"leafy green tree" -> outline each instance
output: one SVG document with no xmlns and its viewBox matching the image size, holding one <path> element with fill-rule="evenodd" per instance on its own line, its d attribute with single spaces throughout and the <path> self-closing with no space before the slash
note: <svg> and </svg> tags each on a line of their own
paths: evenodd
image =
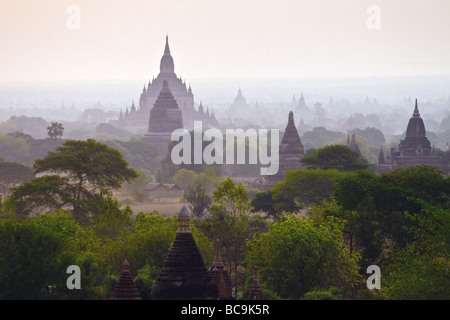
<svg viewBox="0 0 450 320">
<path fill-rule="evenodd" d="M 219 183 L 213 193 L 213 197 L 215 204 L 211 207 L 210 214 L 205 218 L 200 221 L 196 221 L 196 227 L 205 234 L 212 243 L 219 238 L 223 252 L 224 263 L 228 266 L 229 271 L 233 273 L 234 285 L 235 288 L 242 288 L 245 280 L 244 274 L 238 272 L 237 267 L 241 269 L 241 265 L 246 253 L 246 242 L 260 226 L 257 220 L 253 225 L 249 219 L 250 209 L 250 201 L 246 192 L 242 184 L 235 184 L 231 178 L 227 179 Z"/>
<path fill-rule="evenodd" d="M 383 133 L 378 129 L 373 127 L 366 127 L 366 128 L 362 130 L 358 128 L 354 129 L 352 133 L 358 136 L 360 136 L 366 139 L 367 143 L 370 147 L 374 147 L 379 148 L 383 145 L 385 144 L 386 140 Z"/>
<path fill-rule="evenodd" d="M 330 200 L 332 196 L 334 184 L 348 174 L 345 172 L 334 169 L 325 170 L 321 169 L 298 169 L 296 170 L 288 171 L 283 182 L 276 185 L 272 190 L 273 194 L 273 198 L 275 202 L 274 207 L 276 212 L 294 212 L 304 207 L 310 206 L 315 203 L 320 203 L 324 200 Z"/>
<path fill-rule="evenodd" d="M 55 139 L 55 150 L 57 147 L 57 138 L 62 136 L 64 131 L 64 128 L 62 124 L 57 122 L 51 122 L 51 125 L 47 127 L 47 132 L 50 137 Z"/>
<path fill-rule="evenodd" d="M 324 223 L 318 226 L 310 219 L 297 218 L 293 215 L 288 215 L 283 219 L 276 220 L 269 228 L 269 232 L 260 234 L 252 239 L 249 243 L 249 249 L 247 255 L 247 265 L 258 265 L 259 278 L 266 288 L 276 293 L 282 298 L 300 299 L 308 292 L 314 290 L 327 290 L 333 287 L 339 288 L 343 293 L 348 295 L 354 287 L 362 283 L 358 272 L 358 268 L 359 254 L 350 254 L 348 247 L 343 246 L 342 241 L 343 222 L 334 218 L 330 218 Z"/>
<path fill-rule="evenodd" d="M 0 292 L 0 299 L 93 299 L 101 297 L 97 284 L 101 276 L 101 271 L 98 267 L 98 262 L 95 253 L 97 247 L 91 236 L 91 232 L 85 229 L 74 220 L 70 213 L 59 211 L 55 213 L 42 215 L 21 221 L 16 221 L 12 219 L 0 219 L 0 270 L 1 268 L 0 281 L 2 288 Z M 65 282 L 69 276 L 66 272 L 69 265 L 77 265 L 81 268 L 82 290 L 68 290 Z"/>
<path fill-rule="evenodd" d="M 131 232 L 132 228 L 132 222 L 131 217 L 133 213 L 130 207 L 128 206 L 121 210 L 118 200 L 109 196 L 103 201 L 98 202 L 98 206 L 97 211 L 101 213 L 93 219 L 93 229 L 101 238 L 110 237 L 108 238 L 121 236 L 125 232 Z"/>
<path fill-rule="evenodd" d="M 130 168 L 119 152 L 89 138 L 87 141 L 80 141 L 68 140 L 54 152 L 50 152 L 45 158 L 36 160 L 34 166 L 35 173 L 49 173 L 53 175 L 39 177 L 22 186 L 20 186 L 14 190 L 9 203 L 18 210 L 18 214 L 22 213 L 29 214 L 34 209 L 47 205 L 51 208 L 61 208 L 69 204 L 78 220 L 88 223 L 92 217 L 99 213 L 95 210 L 98 202 L 107 198 L 111 190 L 118 189 L 124 182 L 128 182 L 137 177 L 136 171 Z"/>
<path fill-rule="evenodd" d="M 206 192 L 211 195 L 216 186 L 220 180 L 217 173 L 216 168 L 209 166 L 204 165 L 203 168 L 203 172 L 196 172 L 183 168 L 178 170 L 173 177 L 173 182 L 185 190 L 195 186 L 195 185 L 200 184 L 204 187 Z"/>
<path fill-rule="evenodd" d="M 362 158 L 359 154 L 353 151 L 346 146 L 340 145 L 332 145 L 330 146 L 326 146 L 315 150 L 313 156 L 306 156 L 301 159 L 301 162 L 314 168 L 329 169 L 335 169 L 347 171 L 355 171 L 364 169 L 368 168 L 369 165 L 366 160 Z"/>
<path fill-rule="evenodd" d="M 316 127 L 309 131 L 305 132 L 301 138 L 304 145 L 305 149 L 316 148 L 320 148 L 326 145 L 332 144 L 337 142 L 336 141 L 340 139 L 345 138 L 345 134 L 341 132 L 331 131 L 323 127 Z"/>
<path fill-rule="evenodd" d="M 164 161 L 161 161 L 161 167 L 157 169 L 156 174 L 156 180 L 161 183 L 172 183 L 173 181 L 173 177 L 179 169 L 179 166 L 176 165 L 171 162 L 162 160 Z"/>
<path fill-rule="evenodd" d="M 32 167 L 36 159 L 40 159 L 45 157 L 48 153 L 55 150 L 54 142 L 52 138 L 39 139 L 35 139 L 31 138 L 28 140 L 29 148 L 29 155 L 25 158 L 26 160 L 26 164 L 31 167 Z"/>
<path fill-rule="evenodd" d="M 343 213 L 342 217 L 347 220 L 347 229 L 354 234 L 365 265 L 376 264 L 390 248 L 405 248 L 412 240 L 412 235 L 406 231 L 417 223 L 412 220 L 406 218 L 405 212 L 420 212 L 421 208 L 414 199 L 420 199 L 430 204 L 443 208 L 448 207 L 450 196 L 449 179 L 443 177 L 437 169 L 425 166 L 418 166 L 396 170 L 378 175 L 365 171 L 350 174 L 337 182 L 333 194 Z"/>
<path fill-rule="evenodd" d="M 246 225 L 237 217 L 228 214 L 222 210 L 215 209 L 205 218 L 199 221 L 195 221 L 196 227 L 205 234 L 211 241 L 220 240 L 221 247 L 224 252 L 223 256 L 224 262 L 228 266 L 230 271 L 234 264 L 235 260 L 239 258 L 235 254 L 235 250 L 240 249 L 241 257 L 243 256 L 243 245 L 247 239 L 246 232 Z"/>
<path fill-rule="evenodd" d="M 137 270 L 139 270 L 148 264 L 152 267 L 162 268 L 164 262 L 175 236 L 177 225 L 176 217 L 171 218 L 165 217 L 155 211 L 151 213 L 145 213 L 141 212 L 136 215 L 135 221 L 132 232 L 122 236 L 111 239 L 113 251 L 110 257 L 112 258 L 110 263 L 115 272 L 120 273 L 123 261 L 128 260 L 130 264 L 130 268 L 133 274 L 137 274 Z"/>
<path fill-rule="evenodd" d="M 9 220 L 3 220 L 0 225 L 0 244 L 1 248 L 0 263 L 2 272 L 0 276 L 0 281 L 2 288 L 0 295 L 1 299 L 40 299 L 44 298 L 42 291 L 47 288 L 50 284 L 54 284 L 57 280 L 58 269 L 62 268 L 54 257 L 60 255 L 64 250 L 64 244 L 57 234 L 43 230 L 40 230 L 31 224 L 23 224 Z"/>
<path fill-rule="evenodd" d="M 394 257 L 384 270 L 382 284 L 380 292 L 386 298 L 398 300 L 402 299 L 413 300 L 450 300 L 450 210 L 430 205 L 422 201 L 418 201 L 422 208 L 421 212 L 408 214 L 408 218 L 418 221 L 417 226 L 407 229 L 414 235 L 414 240 L 405 247 L 394 252 Z"/>
<path fill-rule="evenodd" d="M 11 193 L 5 201 L 5 209 L 8 214 L 15 215 L 19 218 L 23 218 L 57 210 L 62 208 L 71 203 L 72 199 L 73 188 L 70 186 L 67 178 L 56 175 L 49 175 L 36 178 L 11 189 Z"/>
<path fill-rule="evenodd" d="M 338 300 L 342 299 L 342 294 L 339 289 L 335 288 L 336 287 L 332 287 L 327 290 L 315 290 L 308 292 L 304 295 L 303 300 Z"/>
<path fill-rule="evenodd" d="M 198 218 L 202 218 L 209 210 L 212 203 L 212 197 L 207 194 L 205 187 L 201 184 L 197 182 L 194 186 L 190 187 L 184 191 L 184 198 L 188 201 L 190 205 L 189 204 L 190 209 L 194 216 Z"/>
<path fill-rule="evenodd" d="M 219 208 L 232 215 L 236 217 L 247 217 L 250 212 L 250 201 L 244 187 L 241 183 L 235 184 L 231 178 L 228 178 L 222 182 L 218 184 L 213 194 L 214 200 Z"/>
<path fill-rule="evenodd" d="M 125 159 L 130 165 L 134 167 L 138 167 L 142 169 L 153 171 L 159 164 L 159 162 L 156 158 L 158 153 L 156 148 L 148 142 L 137 140 L 133 138 L 127 141 L 116 141 L 119 145 L 127 151 L 123 153 Z"/>
<path fill-rule="evenodd" d="M 0 134 L 0 155 L 5 162 L 15 162 L 20 163 L 26 165 L 32 165 L 28 163 L 28 159 L 30 155 L 30 148 L 29 139 L 24 136 L 17 136 L 9 134 Z"/>
<path fill-rule="evenodd" d="M 118 189 L 124 181 L 130 181 L 137 176 L 136 172 L 128 167 L 127 163 L 119 152 L 106 146 L 106 145 L 89 138 L 87 141 L 82 141 L 68 140 L 54 152 L 50 152 L 45 158 L 36 160 L 34 167 L 36 173 L 52 172 L 58 174 L 64 174 L 74 181 L 77 188 L 76 198 L 80 198 L 86 183 L 91 188 L 96 190 L 109 189 Z"/>
<path fill-rule="evenodd" d="M 251 205 L 252 207 L 251 212 L 264 212 L 267 216 L 271 217 L 275 220 L 276 219 L 280 216 L 280 213 L 275 208 L 276 203 L 275 203 L 273 191 L 270 190 L 266 192 L 261 192 L 257 193 L 251 201 Z"/>
<path fill-rule="evenodd" d="M 183 168 L 179 170 L 178 170 L 174 176 L 173 178 L 173 182 L 179 186 L 181 188 L 185 190 L 192 186 L 197 176 L 197 173 L 191 170 L 190 170 Z"/>
<path fill-rule="evenodd" d="M 13 187 L 25 182 L 32 180 L 35 176 L 31 168 L 18 163 L 12 162 L 6 162 L 0 161 L 0 187 L 5 198 L 8 196 L 9 190 Z"/>
</svg>

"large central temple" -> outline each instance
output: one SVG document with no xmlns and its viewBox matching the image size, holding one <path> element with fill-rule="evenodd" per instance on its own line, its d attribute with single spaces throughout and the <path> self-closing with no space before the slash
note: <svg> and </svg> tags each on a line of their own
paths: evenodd
<svg viewBox="0 0 450 320">
<path fill-rule="evenodd" d="M 160 71 L 157 77 L 150 80 L 146 87 L 145 83 L 139 98 L 139 103 L 137 108 L 133 102 L 130 108 L 127 108 L 124 114 L 121 110 L 117 125 L 122 128 L 132 130 L 146 128 L 149 126 L 149 119 L 150 113 L 162 90 L 165 80 L 175 100 L 182 113 L 184 128 L 191 130 L 193 127 L 193 121 L 203 121 L 203 127 L 213 127 L 217 126 L 217 121 L 214 114 L 208 108 L 204 109 L 201 102 L 196 110 L 194 104 L 194 96 L 190 85 L 186 85 L 185 81 L 176 75 L 175 70 L 174 61 L 169 48 L 168 36 L 166 36 L 166 41 L 163 55 L 160 61 Z M 165 121 L 165 118 L 158 118 L 157 121 Z"/>
</svg>

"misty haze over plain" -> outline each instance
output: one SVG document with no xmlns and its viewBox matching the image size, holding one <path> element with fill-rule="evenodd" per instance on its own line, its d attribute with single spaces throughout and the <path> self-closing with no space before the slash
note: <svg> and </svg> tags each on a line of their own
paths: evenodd
<svg viewBox="0 0 450 320">
<path fill-rule="evenodd" d="M 315 104 L 320 103 L 324 111 L 320 121 L 312 115 L 303 121 L 310 128 L 321 126 L 346 133 L 345 120 L 351 117 L 373 119 L 372 114 L 378 117 L 376 122 L 365 121 L 355 126 L 373 126 L 382 130 L 387 139 L 404 131 L 417 99 L 428 132 L 447 132 L 443 119 L 450 116 L 450 22 L 447 16 L 450 9 L 449 1 L 363 1 L 349 0 L 337 2 L 329 0 L 314 4 L 307 1 L 200 1 L 119 1 L 115 2 L 78 0 L 72 3 L 46 0 L 32 3 L 6 0 L 0 4 L 0 40 L 5 44 L 0 53 L 0 122 L 8 121 L 11 116 L 41 117 L 48 121 L 76 122 L 82 120 L 84 110 L 100 108 L 112 119 L 138 101 L 142 86 L 157 74 L 165 36 L 169 35 L 176 73 L 192 86 L 196 108 L 201 102 L 216 114 L 219 122 L 226 123 L 229 117 L 227 111 L 240 88 L 249 108 L 243 111 L 239 125 L 283 129 L 294 98 L 298 100 L 302 93 L 313 114 Z M 80 7 L 80 30 L 69 30 L 65 24 L 70 15 L 66 9 L 72 4 Z M 381 11 L 380 30 L 369 30 L 366 24 L 371 14 L 367 9 L 375 4 Z M 445 138 L 435 142 L 437 147 L 445 148 Z M 295 113 L 295 120 L 298 124 L 305 115 Z M 66 130 L 64 138 L 70 138 L 70 130 Z"/>
</svg>

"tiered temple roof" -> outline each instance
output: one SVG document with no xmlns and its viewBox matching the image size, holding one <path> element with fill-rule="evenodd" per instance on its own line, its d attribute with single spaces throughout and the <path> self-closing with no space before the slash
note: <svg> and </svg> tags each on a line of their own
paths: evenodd
<svg viewBox="0 0 450 320">
<path fill-rule="evenodd" d="M 152 110 L 151 109 L 148 129 L 148 133 L 141 140 L 151 143 L 156 148 L 160 157 L 163 158 L 167 155 L 172 132 L 177 129 L 183 128 L 183 122 L 182 111 L 178 108 L 178 104 L 173 96 L 169 87 L 168 81 L 165 80 L 162 88 Z"/>
<path fill-rule="evenodd" d="M 300 161 L 304 154 L 304 148 L 297 130 L 294 120 L 294 115 L 292 111 L 289 112 L 287 127 L 286 126 L 279 148 L 279 169 L 277 174 L 270 177 L 271 180 L 278 181 L 282 181 L 286 175 L 287 171 L 292 170 L 299 169 L 303 166 Z"/>
<path fill-rule="evenodd" d="M 407 126 L 405 139 L 401 140 L 397 152 L 393 147 L 383 164 L 380 151 L 377 169 L 380 173 L 398 168 L 404 168 L 409 166 L 426 165 L 434 167 L 441 171 L 443 174 L 450 172 L 450 165 L 445 158 L 435 156 L 432 151 L 431 143 L 426 136 L 426 131 L 423 119 L 421 117 L 419 111 L 417 99 L 416 99 L 413 113 L 409 121 Z"/>
<path fill-rule="evenodd" d="M 229 300 L 233 299 L 232 294 L 232 284 L 230 276 L 222 260 L 220 249 L 220 242 L 217 238 L 215 246 L 215 256 L 214 261 L 210 268 L 209 267 L 209 271 L 211 278 L 211 282 L 217 285 L 218 291 L 219 300 Z"/>
<path fill-rule="evenodd" d="M 188 299 L 192 300 L 217 299 L 217 286 L 211 282 L 210 274 L 206 268 L 194 239 L 189 225 L 190 221 L 190 214 L 186 206 L 183 206 L 178 215 L 179 226 L 178 227 L 175 240 L 152 290 L 152 298 L 163 300 L 181 300 Z"/>
<path fill-rule="evenodd" d="M 164 79 L 163 87 L 160 92 L 156 101 L 150 113 L 149 125 L 148 132 L 151 133 L 153 132 L 158 133 L 171 133 L 175 130 L 183 127 L 182 111 L 178 107 L 178 105 L 170 90 L 168 82 Z"/>
<path fill-rule="evenodd" d="M 361 154 L 358 144 L 357 145 L 355 134 L 352 134 L 351 139 L 350 138 L 348 134 L 347 139 L 347 147 L 351 149 L 353 151 L 359 154 Z"/>
<path fill-rule="evenodd" d="M 424 122 L 419 113 L 417 99 L 415 101 L 415 106 L 413 114 L 408 123 L 406 131 L 406 135 L 405 139 L 400 141 L 399 147 L 399 151 L 401 156 L 410 156 L 431 155 L 431 144 L 426 136 L 426 132 Z"/>
<path fill-rule="evenodd" d="M 173 96 L 182 112 L 183 122 L 185 129 L 193 129 L 193 121 L 200 120 L 204 122 L 203 127 L 213 127 L 218 125 L 217 119 L 211 111 L 209 116 L 194 109 L 194 97 L 191 86 L 187 86 L 185 81 L 175 73 L 174 60 L 169 49 L 168 35 L 166 39 L 164 53 L 160 61 L 160 71 L 158 75 L 147 83 L 147 87 L 144 85 L 140 95 L 138 108 L 125 113 L 120 116 L 117 125 L 129 129 L 142 128 L 147 126 L 150 113 L 163 87 L 164 82 L 167 81 Z"/>
<path fill-rule="evenodd" d="M 263 293 L 262 295 L 262 290 L 260 284 L 257 273 L 257 267 L 255 266 L 253 279 L 248 298 L 248 300 L 264 300 Z"/>
<path fill-rule="evenodd" d="M 123 263 L 122 271 L 118 281 L 114 289 L 113 296 L 113 300 L 141 300 L 141 298 L 137 287 L 132 278 L 130 270 L 128 261 L 126 259 Z"/>
</svg>

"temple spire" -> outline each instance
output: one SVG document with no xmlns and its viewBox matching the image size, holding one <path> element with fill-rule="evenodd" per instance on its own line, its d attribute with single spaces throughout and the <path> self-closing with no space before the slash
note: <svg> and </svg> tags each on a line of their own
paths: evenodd
<svg viewBox="0 0 450 320">
<path fill-rule="evenodd" d="M 415 107 L 413 115 L 413 117 L 420 117 L 420 112 L 419 114 L 417 99 L 415 99 Z"/>
<path fill-rule="evenodd" d="M 218 238 L 215 243 L 215 255 L 213 265 L 215 267 L 219 267 L 223 268 L 224 266 L 221 255 L 220 248 L 220 241 Z"/>
<path fill-rule="evenodd" d="M 170 73 L 174 73 L 174 62 L 172 56 L 171 57 L 168 41 L 168 36 L 166 36 L 166 40 L 164 52 L 162 59 L 161 57 L 160 69 L 160 73 L 166 73 L 164 74 Z"/>
<path fill-rule="evenodd" d="M 187 205 L 183 205 L 178 215 L 179 227 L 178 225 L 177 233 L 191 233 L 190 226 L 189 228 L 190 219 L 190 215 L 189 211 L 186 206 Z"/>
<path fill-rule="evenodd" d="M 352 133 L 351 140 L 349 140 L 349 136 L 347 136 L 347 147 L 351 149 L 353 151 L 361 155 L 361 153 L 358 145 L 356 141 L 356 138 L 354 133 Z"/>
<path fill-rule="evenodd" d="M 289 112 L 288 121 L 289 123 L 293 123 L 294 121 L 294 116 L 292 111 Z"/>
<path fill-rule="evenodd" d="M 166 42 L 165 47 L 164 54 L 166 54 L 170 55 L 170 51 L 168 41 L 168 35 L 166 35 Z"/>
<path fill-rule="evenodd" d="M 132 278 L 130 270 L 129 263 L 126 259 L 122 266 L 122 271 L 120 275 L 119 279 L 114 289 L 112 300 L 141 300 L 138 289 Z"/>
<path fill-rule="evenodd" d="M 233 299 L 232 292 L 232 284 L 230 276 L 222 260 L 220 249 L 220 242 L 218 238 L 215 243 L 215 255 L 213 263 L 209 269 L 209 273 L 211 278 L 211 282 L 217 286 L 218 294 L 218 300 L 229 300 Z"/>
<path fill-rule="evenodd" d="M 263 300 L 264 298 L 262 294 L 262 291 L 258 277 L 257 270 L 257 266 L 255 266 L 254 269 L 254 274 L 251 286 L 250 291 L 248 298 L 248 300 Z"/>
<path fill-rule="evenodd" d="M 184 204 L 178 215 L 178 219 L 179 223 L 175 238 L 168 255 L 161 270 L 152 287 L 151 293 L 152 299 L 161 300 L 183 300 L 190 299 L 194 300 L 213 299 L 218 299 L 217 287 L 211 280 L 210 274 L 205 266 L 199 250 L 189 228 L 190 212 Z"/>
<path fill-rule="evenodd" d="M 383 149 L 381 145 L 380 150 L 378 156 L 378 164 L 383 164 L 385 163 L 385 159 Z"/>
</svg>

